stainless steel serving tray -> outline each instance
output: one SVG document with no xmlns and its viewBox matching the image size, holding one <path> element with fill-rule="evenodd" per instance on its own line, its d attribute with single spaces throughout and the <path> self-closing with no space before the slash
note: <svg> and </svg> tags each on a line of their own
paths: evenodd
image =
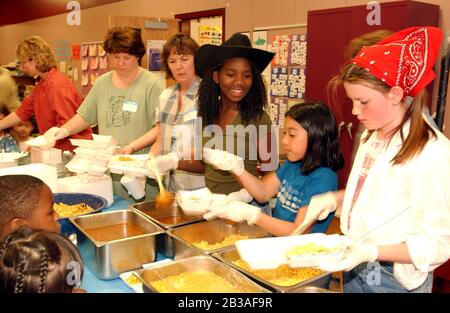
<svg viewBox="0 0 450 313">
<path fill-rule="evenodd" d="M 246 270 L 232 263 L 240 258 L 238 251 L 234 247 L 226 250 L 220 251 L 211 255 L 214 257 L 237 270 L 243 273 L 255 281 L 264 286 L 276 292 L 288 293 L 301 292 L 302 288 L 306 286 L 310 286 L 319 287 L 323 289 L 327 288 L 332 273 L 327 272 L 306 280 L 294 285 L 290 286 L 284 286 L 276 285 L 258 276 L 253 274 Z"/>
<path fill-rule="evenodd" d="M 118 277 L 120 273 L 139 268 L 142 264 L 154 262 L 156 254 L 156 235 L 164 233 L 164 229 L 157 225 L 140 214 L 132 210 L 120 210 L 118 211 L 100 213 L 70 218 L 71 223 L 77 228 L 77 246 L 87 267 L 101 279 L 113 279 Z M 130 222 L 136 224 L 145 230 L 145 234 L 108 241 L 98 241 L 91 237 L 86 231 L 92 229 L 120 224 Z"/>
<path fill-rule="evenodd" d="M 166 230 L 202 221 L 204 220 L 202 216 L 193 216 L 184 214 L 182 209 L 176 205 L 166 209 L 156 209 L 155 205 L 155 201 L 149 201 L 134 204 L 130 206 L 132 209 L 137 211 L 152 221 Z M 174 239 L 165 233 L 157 236 L 157 246 L 158 252 L 169 258 L 178 258 L 175 254 L 175 246 Z M 193 252 L 187 255 L 197 255 Z M 186 254 L 187 250 L 183 252 Z"/>
<path fill-rule="evenodd" d="M 159 292 L 152 286 L 152 282 L 171 276 L 191 271 L 202 270 L 210 271 L 232 283 L 233 285 L 238 286 L 243 292 L 260 293 L 266 293 L 270 291 L 264 287 L 257 284 L 241 273 L 231 268 L 225 264 L 207 255 L 201 255 L 187 258 L 180 260 L 155 266 L 136 272 L 136 274 L 142 282 L 144 292 Z M 211 292 L 215 292 L 213 289 Z"/>
<path fill-rule="evenodd" d="M 211 244 L 219 243 L 227 236 L 235 234 L 243 235 L 249 238 L 258 238 L 272 236 L 268 232 L 257 226 L 251 226 L 246 223 L 237 223 L 219 219 L 209 221 L 204 221 L 167 230 L 168 235 L 176 239 L 174 242 L 174 254 L 176 259 L 180 259 L 180 255 L 187 256 L 195 250 L 200 251 L 207 254 L 211 254 L 228 248 L 232 245 L 210 250 L 199 248 L 193 244 L 203 240 Z M 189 248 L 189 253 L 183 250 Z"/>
</svg>

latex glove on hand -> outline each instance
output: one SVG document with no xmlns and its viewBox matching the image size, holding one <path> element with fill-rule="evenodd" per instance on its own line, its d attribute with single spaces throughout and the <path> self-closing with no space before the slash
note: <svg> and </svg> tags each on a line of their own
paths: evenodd
<svg viewBox="0 0 450 313">
<path fill-rule="evenodd" d="M 312 197 L 308 206 L 307 212 L 305 217 L 305 221 L 307 219 L 322 220 L 327 218 L 329 214 L 335 211 L 337 207 L 336 199 L 333 192 L 328 192 L 323 194 L 317 195 Z"/>
<path fill-rule="evenodd" d="M 156 179 L 156 173 L 155 164 L 160 175 L 164 175 L 169 171 L 177 169 L 179 160 L 178 156 L 174 153 L 172 152 L 165 155 L 159 155 L 155 157 L 154 158 L 155 163 L 154 164 L 151 160 L 148 160 L 146 166 L 149 172 L 149 177 L 153 179 Z"/>
<path fill-rule="evenodd" d="M 217 217 L 230 220 L 236 222 L 240 222 L 247 221 L 248 224 L 251 225 L 255 223 L 259 217 L 261 213 L 261 208 L 239 201 L 231 201 L 231 202 L 223 206 L 216 208 L 205 214 L 203 216 L 205 219 L 210 220 Z"/>
<path fill-rule="evenodd" d="M 244 187 L 242 189 L 236 192 L 233 192 L 227 195 L 227 199 L 231 201 L 241 201 L 247 203 L 251 202 L 253 199 L 253 198 Z"/>
<path fill-rule="evenodd" d="M 242 158 L 226 151 L 206 148 L 203 148 L 203 159 L 206 163 L 210 164 L 216 168 L 220 170 L 229 171 L 238 176 L 242 174 L 245 169 L 244 162 Z"/>
<path fill-rule="evenodd" d="M 55 142 L 58 140 L 63 139 L 69 136 L 69 131 L 66 129 L 64 128 L 52 127 L 46 131 L 43 136 L 45 137 L 48 142 Z"/>
<path fill-rule="evenodd" d="M 372 262 L 377 260 L 378 256 L 378 248 L 375 244 L 363 243 L 357 243 L 350 246 L 346 252 L 344 257 L 340 260 L 324 260 L 319 263 L 318 267 L 322 270 L 330 272 L 349 271 L 358 265 L 365 262 Z"/>
</svg>

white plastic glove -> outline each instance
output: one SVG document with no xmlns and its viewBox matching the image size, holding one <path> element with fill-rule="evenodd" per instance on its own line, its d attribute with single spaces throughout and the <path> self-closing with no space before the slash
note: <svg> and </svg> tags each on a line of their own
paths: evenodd
<svg viewBox="0 0 450 313">
<path fill-rule="evenodd" d="M 240 175 L 244 172 L 245 168 L 243 159 L 240 157 L 230 153 L 226 151 L 206 148 L 203 148 L 203 159 L 206 163 L 210 164 L 216 168 L 220 170 L 229 171 L 236 175 Z"/>
<path fill-rule="evenodd" d="M 328 192 L 323 194 L 317 195 L 312 197 L 308 206 L 307 212 L 304 220 L 310 219 L 317 220 L 322 220 L 326 218 L 330 213 L 335 211 L 337 207 L 336 199 L 333 192 Z"/>
<path fill-rule="evenodd" d="M 378 256 L 378 249 L 375 244 L 363 243 L 357 243 L 350 246 L 346 252 L 344 257 L 340 260 L 326 259 L 320 262 L 318 266 L 322 270 L 331 272 L 344 271 L 342 270 L 349 271 L 358 265 L 365 262 L 372 262 L 377 260 Z"/>
<path fill-rule="evenodd" d="M 69 132 L 67 129 L 63 128 L 56 127 L 52 127 L 46 131 L 43 136 L 45 137 L 48 142 L 54 142 L 57 140 L 63 139 L 69 136 Z"/>
<path fill-rule="evenodd" d="M 156 165 L 157 168 L 160 175 L 164 175 L 168 172 L 172 170 L 177 169 L 179 160 L 178 156 L 174 153 L 172 152 L 165 155 L 159 155 L 155 157 L 154 158 Z M 156 172 L 153 161 L 152 160 L 148 160 L 146 166 L 150 174 L 149 177 L 155 179 L 156 177 Z"/>
<path fill-rule="evenodd" d="M 226 219 L 231 220 L 235 222 L 241 222 L 246 221 L 250 225 L 254 224 L 260 215 L 262 210 L 259 207 L 253 206 L 243 202 L 239 201 L 231 201 L 231 202 L 223 206 L 213 209 L 209 212 L 203 215 L 205 219 L 209 220 L 217 217 Z"/>
<path fill-rule="evenodd" d="M 236 192 L 233 192 L 227 195 L 227 199 L 231 201 L 235 200 L 236 201 L 241 201 L 247 203 L 251 202 L 253 199 L 253 198 L 244 187 L 242 189 Z"/>
</svg>

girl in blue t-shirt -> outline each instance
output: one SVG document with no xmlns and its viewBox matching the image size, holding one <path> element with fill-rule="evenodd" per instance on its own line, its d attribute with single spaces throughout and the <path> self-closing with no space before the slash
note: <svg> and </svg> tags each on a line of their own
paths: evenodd
<svg viewBox="0 0 450 313">
<path fill-rule="evenodd" d="M 286 114 L 282 141 L 287 159 L 277 171 L 269 173 L 261 179 L 254 176 L 245 170 L 242 159 L 225 151 L 204 149 L 203 160 L 219 169 L 231 171 L 243 186 L 248 192 L 252 196 L 259 202 L 265 202 L 277 195 L 276 204 L 272 216 L 262 213 L 260 208 L 240 201 L 232 201 L 226 205 L 219 208 L 213 208 L 209 213 L 205 214 L 205 218 L 219 217 L 232 220 L 237 222 L 246 221 L 250 224 L 255 224 L 275 235 L 289 235 L 304 220 L 309 202 L 312 196 L 330 191 L 336 191 L 338 186 L 336 171 L 343 167 L 343 158 L 339 150 L 338 134 L 336 122 L 329 108 L 320 102 L 313 102 L 294 105 Z M 306 232 L 325 232 L 333 216 L 332 212 L 328 217 L 309 228 Z"/>
</svg>

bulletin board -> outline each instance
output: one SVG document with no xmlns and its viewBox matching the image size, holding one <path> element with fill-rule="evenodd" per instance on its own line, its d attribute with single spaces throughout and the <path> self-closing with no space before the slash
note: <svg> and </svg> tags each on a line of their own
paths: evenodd
<svg viewBox="0 0 450 313">
<path fill-rule="evenodd" d="M 83 96 L 87 95 L 94 84 L 97 78 L 108 71 L 108 59 L 105 51 L 103 48 L 103 44 L 102 40 L 97 42 L 89 42 L 81 44 L 81 78 L 82 92 Z"/>
<path fill-rule="evenodd" d="M 268 112 L 271 118 L 273 125 L 277 125 L 283 128 L 284 120 L 284 116 L 288 109 L 295 104 L 304 102 L 306 77 L 306 50 L 307 46 L 306 41 L 306 27 L 295 27 L 281 29 L 262 31 L 252 31 L 253 46 L 259 48 L 266 47 L 267 50 L 276 53 L 276 54 L 270 65 L 264 72 L 265 79 L 268 86 L 268 99 L 269 103 Z"/>
<path fill-rule="evenodd" d="M 270 114 L 273 123 L 282 127 L 284 123 L 284 115 L 291 106 L 297 103 L 304 101 L 306 76 L 306 34 L 286 34 L 269 35 L 268 45 L 271 46 L 272 52 L 276 53 L 271 65 L 270 86 Z"/>
</svg>

